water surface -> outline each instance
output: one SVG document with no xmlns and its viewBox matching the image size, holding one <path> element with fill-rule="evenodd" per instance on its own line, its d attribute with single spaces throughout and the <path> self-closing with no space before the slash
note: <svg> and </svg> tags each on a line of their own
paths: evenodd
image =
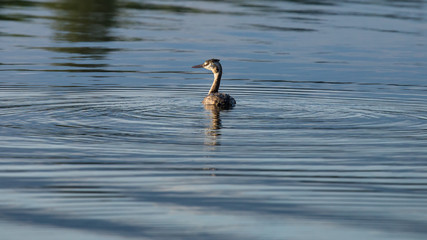
<svg viewBox="0 0 427 240">
<path fill-rule="evenodd" d="M 426 1 L 179 1 L 81 0 L 33 1 L 0 1 L 0 221 L 1 239 L 246 239 L 425 239 L 427 235 L 427 90 Z M 220 111 L 204 108 L 201 101 L 209 89 L 212 79 L 211 72 L 190 67 L 210 58 L 220 58 L 224 71 L 221 90 L 230 94 L 237 100 L 236 108 Z"/>
</svg>

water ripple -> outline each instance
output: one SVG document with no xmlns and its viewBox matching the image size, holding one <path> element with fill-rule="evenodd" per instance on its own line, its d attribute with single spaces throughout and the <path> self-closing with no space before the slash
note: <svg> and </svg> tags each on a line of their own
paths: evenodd
<svg viewBox="0 0 427 240">
<path fill-rule="evenodd" d="M 426 67 L 424 1 L 249 1 L 169 1 L 155 2 L 100 0 L 27 1 L 0 1 L 1 43 L 0 90 L 0 239 L 16 239 L 28 236 L 39 239 L 125 239 L 136 238 L 159 239 L 311 239 L 323 236 L 329 239 L 426 239 L 427 176 L 426 165 L 427 148 Z M 221 90 L 232 95 L 237 101 L 236 107 L 223 111 L 213 108 L 204 108 L 201 102 L 211 84 L 211 72 L 194 71 L 190 68 L 208 58 L 220 58 L 224 68 Z"/>
</svg>

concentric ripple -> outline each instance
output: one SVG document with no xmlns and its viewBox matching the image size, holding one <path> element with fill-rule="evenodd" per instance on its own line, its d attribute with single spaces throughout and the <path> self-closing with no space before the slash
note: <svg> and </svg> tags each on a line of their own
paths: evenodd
<svg viewBox="0 0 427 240">
<path fill-rule="evenodd" d="M 233 1 L 28 0 L 0 2 L 0 239 L 127 239 L 180 240 L 195 239 L 220 240 L 337 239 L 427 239 L 427 106 L 425 16 L 425 1 Z M 193 71 L 191 67 L 210 58 L 220 58 L 224 71 L 220 90 L 233 96 L 237 102 L 236 108 L 221 111 L 201 105 L 213 79 L 208 71 Z"/>
</svg>

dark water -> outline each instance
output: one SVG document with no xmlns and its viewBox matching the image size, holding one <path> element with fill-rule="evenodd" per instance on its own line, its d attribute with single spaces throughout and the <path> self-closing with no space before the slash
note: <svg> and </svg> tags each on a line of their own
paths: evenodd
<svg viewBox="0 0 427 240">
<path fill-rule="evenodd" d="M 427 1 L 362 1 L 135 1 L 94 0 L 16 1 L 0 0 L 0 239 L 348 239 L 427 239 Z M 237 107 L 226 111 L 204 109 L 201 102 L 211 84 L 212 76 L 208 71 L 190 68 L 212 57 L 220 58 L 224 69 L 222 90 L 237 99 Z"/>
</svg>

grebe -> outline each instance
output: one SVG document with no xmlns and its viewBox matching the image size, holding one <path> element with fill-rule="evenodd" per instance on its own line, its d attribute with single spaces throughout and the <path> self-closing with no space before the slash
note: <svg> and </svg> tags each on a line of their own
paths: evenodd
<svg viewBox="0 0 427 240">
<path fill-rule="evenodd" d="M 220 63 L 219 64 L 220 59 L 209 59 L 202 64 L 191 67 L 194 68 L 204 68 L 208 70 L 211 70 L 214 75 L 214 80 L 209 92 L 202 102 L 205 106 L 209 105 L 214 106 L 225 109 L 235 106 L 236 102 L 234 98 L 227 94 L 218 92 L 220 85 L 221 78 L 222 74 L 222 67 Z"/>
</svg>

